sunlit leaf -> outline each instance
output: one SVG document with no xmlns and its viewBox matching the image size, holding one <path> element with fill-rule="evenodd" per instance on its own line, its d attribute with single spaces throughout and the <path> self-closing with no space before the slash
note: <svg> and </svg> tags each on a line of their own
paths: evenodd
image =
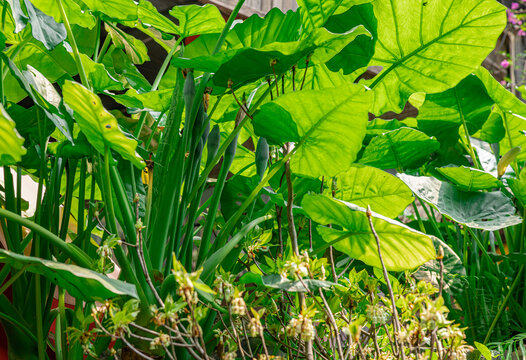
<svg viewBox="0 0 526 360">
<path fill-rule="evenodd" d="M 481 63 L 494 48 L 497 40 L 506 25 L 505 7 L 493 0 L 467 0 L 463 1 L 447 0 L 439 1 L 379 0 L 374 3 L 375 16 L 378 21 L 378 37 L 374 56 L 369 65 L 384 67 L 375 78 L 366 82 L 377 94 L 372 113 L 379 115 L 389 110 L 400 112 L 411 94 L 418 92 L 435 93 L 444 91 L 454 86 L 466 76 L 477 69 Z"/>
<path fill-rule="evenodd" d="M 301 91 L 284 95 L 273 101 L 262 106 L 260 111 L 255 116 L 253 122 L 256 134 L 265 137 L 271 144 L 281 144 L 287 142 L 294 142 L 297 149 L 291 161 L 291 165 L 294 173 L 314 177 L 318 177 L 324 175 L 333 176 L 348 169 L 359 151 L 364 137 L 368 118 L 367 110 L 371 100 L 370 94 L 362 86 L 350 84 L 346 86 L 332 89 Z"/>
<path fill-rule="evenodd" d="M 104 154 L 106 145 L 110 147 L 126 159 L 130 160 L 134 165 L 142 169 L 146 165 L 136 152 L 137 141 L 127 138 L 124 133 L 120 130 L 116 118 L 103 107 L 100 98 L 80 84 L 69 81 L 66 81 L 63 87 L 63 93 L 64 101 L 74 112 L 75 119 L 91 144 L 99 153 Z"/>
<path fill-rule="evenodd" d="M 335 249 L 375 267 L 381 267 L 376 241 L 371 230 L 365 209 L 353 204 L 329 198 L 322 195 L 306 195 L 302 202 L 302 206 L 312 220 L 320 224 L 317 229 L 325 242 L 333 245 Z M 379 237 L 382 255 L 387 271 L 401 271 L 415 268 L 435 257 L 435 251 L 431 237 L 427 235 L 412 229 L 401 223 L 373 212 L 372 217 L 373 225 Z M 322 225 L 333 224 L 340 228 L 323 226 Z"/>
<path fill-rule="evenodd" d="M 179 21 L 178 32 L 181 36 L 186 37 L 197 35 L 216 33 L 220 33 L 223 29 L 225 25 L 225 21 L 218 8 L 210 4 L 207 4 L 203 6 L 193 5 L 179 6 L 175 6 L 169 13 Z"/>
<path fill-rule="evenodd" d="M 411 190 L 399 178 L 377 168 L 356 164 L 337 176 L 337 183 L 335 195 L 336 198 L 352 203 L 365 208 L 369 205 L 373 211 L 393 219 L 401 214 L 405 209 L 409 205 L 413 202 L 414 198 Z"/>
<path fill-rule="evenodd" d="M 366 147 L 362 157 L 358 162 L 383 169 L 409 169 L 418 168 L 421 164 L 425 162 L 429 155 L 438 149 L 440 144 L 434 139 L 417 130 L 405 127 L 385 133 L 372 139 L 368 146 Z"/>
<path fill-rule="evenodd" d="M 447 167 L 437 168 L 437 171 L 440 173 L 462 190 L 468 191 L 483 190 L 487 190 L 499 187 L 502 183 L 492 175 L 484 171 L 472 168 L 462 166 L 460 167 Z"/>
</svg>

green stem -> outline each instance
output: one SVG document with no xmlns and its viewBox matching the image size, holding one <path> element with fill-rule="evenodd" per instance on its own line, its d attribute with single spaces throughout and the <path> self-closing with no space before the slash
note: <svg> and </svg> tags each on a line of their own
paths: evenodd
<svg viewBox="0 0 526 360">
<path fill-rule="evenodd" d="M 93 60 L 96 62 L 101 63 L 111 43 L 111 36 L 108 34 L 107 34 L 104 42 L 100 51 L 99 51 L 97 59 Z"/>
<path fill-rule="evenodd" d="M 156 91 L 161 81 L 164 74 L 170 63 L 171 59 L 175 53 L 184 37 L 179 37 L 179 38 L 173 47 L 164 60 L 163 64 L 158 72 L 153 84 L 152 85 L 151 91 Z M 140 116 L 137 126 L 134 133 L 135 137 L 138 138 L 141 132 L 145 122 L 146 117 L 148 112 L 147 111 L 143 111 Z"/>
<path fill-rule="evenodd" d="M 56 354 L 57 360 L 63 360 L 67 358 L 66 351 L 66 344 L 64 335 L 66 330 L 65 304 L 65 295 L 63 287 L 58 287 L 58 310 L 59 308 L 58 318 L 56 322 L 56 329 L 55 333 L 56 345 Z"/>
<path fill-rule="evenodd" d="M 484 340 L 483 344 L 486 344 L 488 342 L 491 335 L 495 327 L 511 296 L 514 290 L 518 284 L 523 272 L 525 265 L 521 265 L 521 266 L 505 298 L 499 307 L 499 308 L 492 322 Z"/>
<path fill-rule="evenodd" d="M 104 182 L 103 180 L 105 207 L 107 225 L 111 233 L 116 235 L 118 234 L 118 230 L 113 199 L 110 168 L 112 160 L 110 147 L 106 144 L 104 155 Z M 141 302 L 141 306 L 143 310 L 148 311 L 149 302 L 144 292 L 144 290 L 141 286 L 121 245 L 117 245 L 114 250 L 115 256 L 118 262 L 124 277 L 127 281 L 135 285 Z"/>
<path fill-rule="evenodd" d="M 47 240 L 49 243 L 65 253 L 76 263 L 80 266 L 88 268 L 92 268 L 92 260 L 81 250 L 77 246 L 67 243 L 51 232 L 39 225 L 28 219 L 24 218 L 19 215 L 4 209 L 0 208 L 0 216 L 28 228 L 43 239 Z"/>
<path fill-rule="evenodd" d="M 71 27 L 63 6 L 62 0 L 57 0 L 57 4 L 67 32 L 68 39 L 73 50 L 74 55 L 77 68 L 80 77 L 83 85 L 89 89 L 91 89 L 85 70 L 82 63 L 79 50 Z"/>
<path fill-rule="evenodd" d="M 10 277 L 10 279 L 5 282 L 0 288 L 0 295 L 14 283 L 25 271 L 28 265 L 25 265 L 17 272 Z"/>
</svg>

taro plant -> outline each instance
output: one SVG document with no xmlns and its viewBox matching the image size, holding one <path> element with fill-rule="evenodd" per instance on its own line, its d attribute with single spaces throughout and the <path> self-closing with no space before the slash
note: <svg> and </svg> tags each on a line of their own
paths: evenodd
<svg viewBox="0 0 526 360">
<path fill-rule="evenodd" d="M 506 24 L 505 8 L 494 0 L 440 1 L 298 1 L 299 10 L 284 13 L 277 9 L 233 24 L 244 2 L 240 0 L 226 22 L 215 6 L 175 6 L 166 18 L 147 0 L 70 1 L 15 0 L 2 3 L 1 99 L 2 103 L 0 161 L 3 168 L 1 223 L 4 246 L 1 252 L 0 320 L 7 331 L 11 358 L 46 358 L 49 349 L 60 359 L 102 356 L 183 359 L 290 358 L 460 358 L 473 349 L 465 341 L 493 342 L 524 331 L 524 215 L 526 177 L 521 147 L 526 140 L 526 107 L 480 67 Z M 149 60 L 148 48 L 129 32 L 130 27 L 143 32 L 167 52 L 155 79 L 147 79 L 138 69 Z M 398 113 L 409 103 L 419 111 L 415 119 L 385 120 L 389 111 Z M 25 180 L 36 184 L 36 195 L 24 196 Z M 33 213 L 24 212 L 26 204 L 36 204 Z M 435 286 L 414 279 L 436 281 Z M 183 40 L 199 35 L 191 44 Z M 362 76 L 369 68 L 374 76 Z"/>
</svg>

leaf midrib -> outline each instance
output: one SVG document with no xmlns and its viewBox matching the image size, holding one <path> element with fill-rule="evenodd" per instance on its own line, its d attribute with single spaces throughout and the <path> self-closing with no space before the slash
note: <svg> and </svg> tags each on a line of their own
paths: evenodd
<svg viewBox="0 0 526 360">
<path fill-rule="evenodd" d="M 448 36 L 452 33 L 473 22 L 480 19 L 497 14 L 503 10 L 498 10 L 500 11 L 490 13 L 472 20 L 466 23 L 462 23 L 458 25 L 458 26 L 439 36 L 427 43 L 419 47 L 407 55 L 402 57 L 402 58 L 392 64 L 388 69 L 381 73 L 375 81 L 370 85 L 371 89 L 375 87 L 379 83 L 383 80 L 384 77 L 408 59 L 430 46 L 442 39 Z"/>
</svg>

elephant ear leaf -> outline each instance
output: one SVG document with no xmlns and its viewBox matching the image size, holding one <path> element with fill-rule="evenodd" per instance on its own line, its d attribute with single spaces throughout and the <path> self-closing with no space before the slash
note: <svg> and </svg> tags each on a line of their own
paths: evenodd
<svg viewBox="0 0 526 360">
<path fill-rule="evenodd" d="M 129 138 L 120 130 L 118 123 L 115 117 L 103 107 L 101 100 L 98 96 L 80 84 L 70 81 L 66 81 L 63 87 L 63 95 L 64 101 L 74 112 L 75 119 L 91 144 L 99 153 L 104 154 L 106 145 L 118 153 L 124 158 L 131 161 L 134 165 L 140 168 L 144 168 L 145 164 L 141 157 L 136 153 L 137 141 Z"/>
<path fill-rule="evenodd" d="M 491 231 L 495 231 L 504 228 L 522 223 L 522 219 L 515 214 L 516 210 L 510 199 L 500 191 L 486 192 L 468 192 L 459 190 L 452 185 L 446 182 L 442 182 L 434 178 L 422 176 L 412 176 L 404 174 L 398 174 L 399 178 L 406 183 L 417 196 L 439 211 L 441 214 L 458 223 L 473 228 Z"/>
<path fill-rule="evenodd" d="M 411 94 L 419 92 L 437 93 L 453 87 L 469 74 L 477 69 L 481 63 L 494 48 L 497 40 L 506 25 L 505 7 L 494 0 L 468 0 L 420 1 L 406 0 L 400 1 L 380 0 L 375 2 L 374 10 L 378 25 L 378 36 L 375 53 L 368 66 L 381 66 L 382 70 L 376 77 L 366 82 L 376 93 L 376 99 L 372 112 L 377 115 L 390 111 L 400 112 Z"/>
<path fill-rule="evenodd" d="M 21 255 L 8 251 L 0 249 L 0 263 L 6 263 L 16 269 L 21 269 L 44 276 L 52 282 L 65 289 L 71 295 L 79 300 L 86 301 L 102 301 L 119 296 L 129 296 L 134 298 L 138 298 L 135 286 L 115 279 L 110 278 L 105 275 L 99 273 L 76 265 L 66 264 L 40 258 Z"/>
<path fill-rule="evenodd" d="M 368 218 L 365 209 L 356 205 L 339 200 L 335 200 L 322 195 L 307 195 L 303 198 L 302 206 L 312 220 L 320 224 L 317 229 L 323 240 L 338 250 L 369 265 L 380 268 L 381 267 L 376 240 L 371 231 Z M 435 249 L 433 243 L 432 238 L 401 223 L 373 212 L 371 216 L 374 228 L 379 236 L 382 255 L 387 271 L 400 271 L 413 269 L 436 257 Z M 332 228 L 321 225 L 333 224 Z"/>
<path fill-rule="evenodd" d="M 321 90 L 305 90 L 284 95 L 273 101 L 262 106 L 260 111 L 255 115 L 253 122 L 256 134 L 265 137 L 271 144 L 282 144 L 286 142 L 294 142 L 295 146 L 291 164 L 293 171 L 297 174 L 312 177 L 333 176 L 349 168 L 360 150 L 365 135 L 368 118 L 367 110 L 370 105 L 371 93 L 366 91 L 362 86 L 349 84 L 341 87 Z"/>
<path fill-rule="evenodd" d="M 13 165 L 21 161 L 22 157 L 26 153 L 26 149 L 23 147 L 24 139 L 19 134 L 15 128 L 15 123 L 11 118 L 2 105 L 0 103 L 0 137 L 3 141 L 0 141 L 0 166 L 9 165 Z"/>
</svg>

